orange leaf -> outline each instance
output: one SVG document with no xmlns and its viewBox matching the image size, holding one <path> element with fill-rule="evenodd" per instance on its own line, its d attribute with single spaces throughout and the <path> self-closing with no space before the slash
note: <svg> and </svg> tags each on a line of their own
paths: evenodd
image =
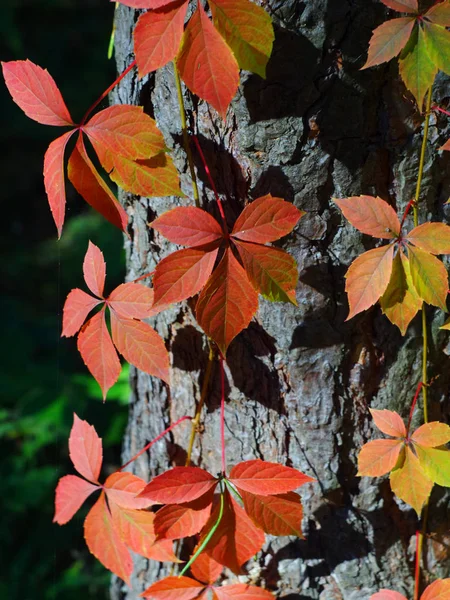
<svg viewBox="0 0 450 600">
<path fill-rule="evenodd" d="M 368 58 L 362 69 L 366 69 L 389 61 L 398 55 L 405 46 L 409 39 L 416 21 L 415 17 L 404 17 L 390 20 L 382 24 L 374 30 L 369 46 Z"/>
<path fill-rule="evenodd" d="M 2 65 L 5 82 L 14 101 L 25 113 L 28 117 L 42 124 L 58 126 L 66 126 L 74 124 L 60 92 L 54 80 L 48 72 L 30 61 L 17 61 L 3 62 Z"/>
<path fill-rule="evenodd" d="M 222 586 L 213 588 L 213 594 L 214 600 L 228 600 L 232 599 L 241 600 L 274 600 L 273 594 L 268 591 L 258 587 L 246 584 L 234 584 L 232 585 Z"/>
<path fill-rule="evenodd" d="M 396 469 L 390 474 L 390 480 L 392 491 L 402 500 L 414 508 L 419 516 L 423 506 L 427 500 L 433 487 L 433 483 L 426 475 L 420 464 L 418 459 L 413 453 L 410 448 L 406 447 L 404 465 Z"/>
<path fill-rule="evenodd" d="M 280 198 L 273 197 L 269 194 L 259 198 L 247 205 L 239 216 L 236 221 L 231 235 L 240 240 L 263 244 L 277 240 L 289 234 L 294 228 L 300 219 L 305 213 L 296 208 L 294 205 Z"/>
<path fill-rule="evenodd" d="M 220 348 L 224 355 L 230 343 L 241 331 L 247 327 L 256 311 L 258 306 L 258 295 L 248 279 L 244 270 L 233 255 L 232 251 L 228 248 L 218 266 L 215 270 L 201 293 L 196 306 L 196 314 L 198 323 Z"/>
<path fill-rule="evenodd" d="M 383 3 L 388 7 L 400 12 L 413 13 L 418 12 L 418 4 L 417 0 L 382 0 Z"/>
<path fill-rule="evenodd" d="M 91 318 L 79 333 L 77 345 L 80 353 L 87 367 L 102 389 L 103 397 L 105 400 L 107 392 L 117 380 L 120 374 L 121 366 L 106 325 L 104 308 Z"/>
<path fill-rule="evenodd" d="M 377 593 L 372 595 L 369 600 L 408 600 L 403 595 L 395 591 L 387 590 L 388 589 L 383 589 L 378 592 Z"/>
<path fill-rule="evenodd" d="M 106 218 L 110 222 L 121 230 L 126 231 L 128 218 L 126 213 L 100 175 L 99 175 L 86 152 L 83 141 L 81 136 L 80 136 L 69 160 L 68 167 L 68 177 L 77 191 L 92 207 Z"/>
<path fill-rule="evenodd" d="M 138 496 L 146 486 L 146 482 L 132 473 L 126 472 L 115 472 L 108 477 L 105 482 L 104 487 L 108 500 L 113 502 L 122 508 L 133 509 L 141 509 L 149 507 L 153 504 L 150 500 Z"/>
<path fill-rule="evenodd" d="M 140 370 L 160 378 L 168 384 L 170 379 L 169 370 L 170 365 L 168 353 L 163 340 L 154 329 L 144 322 L 125 318 L 118 315 L 115 311 L 111 311 L 111 327 L 113 340 L 117 349 L 129 363 L 133 365 Z"/>
<path fill-rule="evenodd" d="M 140 16 L 134 31 L 134 48 L 140 78 L 162 67 L 175 58 L 179 51 L 183 34 L 185 17 L 189 0 L 179 0 L 159 10 L 148 12 Z"/>
<path fill-rule="evenodd" d="M 186 249 L 172 253 L 158 263 L 156 267 L 155 274 L 153 278 L 153 284 L 155 292 L 155 306 L 170 304 L 184 300 L 197 294 L 204 287 L 212 272 L 218 252 L 218 248 L 211 251 L 206 251 L 198 249 Z"/>
<path fill-rule="evenodd" d="M 183 576 L 179 577 L 174 576 L 170 576 L 153 584 L 140 595 L 145 598 L 157 600 L 192 600 L 198 597 L 200 593 L 205 587 L 204 585 L 188 577 Z"/>
<path fill-rule="evenodd" d="M 95 295 L 99 297 L 103 296 L 104 287 L 106 275 L 106 265 L 104 259 L 103 254 L 99 248 L 91 242 L 89 241 L 88 249 L 85 256 L 83 264 L 83 273 L 85 281 L 91 292 Z"/>
<path fill-rule="evenodd" d="M 411 435 L 411 439 L 418 444 L 425 447 L 435 447 L 447 444 L 450 440 L 450 426 L 444 423 L 438 422 L 430 422 L 422 425 Z"/>
<path fill-rule="evenodd" d="M 44 184 L 50 207 L 58 233 L 58 238 L 62 237 L 61 236 L 65 215 L 66 196 L 65 187 L 64 158 L 65 149 L 68 141 L 75 131 L 73 130 L 66 133 L 52 142 L 49 146 L 44 157 Z"/>
<path fill-rule="evenodd" d="M 189 89 L 195 94 L 209 103 L 225 118 L 228 107 L 237 91 L 239 83 L 239 68 L 236 60 L 229 47 L 208 18 L 201 3 L 199 3 L 197 9 L 188 24 L 184 33 L 181 50 L 177 62 L 181 76 Z"/>
<path fill-rule="evenodd" d="M 377 248 L 368 251 L 356 258 L 349 268 L 346 275 L 346 290 L 350 307 L 350 311 L 347 320 L 351 319 L 355 315 L 369 308 L 376 303 L 379 298 L 383 295 L 389 283 L 392 271 L 394 245 L 388 245 Z"/>
<path fill-rule="evenodd" d="M 69 453 L 73 464 L 78 473 L 90 481 L 97 483 L 103 461 L 102 441 L 96 432 L 94 427 L 74 414 L 74 420 L 69 439 Z"/>
<path fill-rule="evenodd" d="M 158 538 L 163 538 L 169 540 L 178 539 L 191 536 L 199 533 L 208 520 L 211 512 L 212 504 L 212 493 L 207 493 L 196 500 L 183 504 L 171 504 L 163 507 L 157 511 L 155 518 L 155 528 Z"/>
<path fill-rule="evenodd" d="M 142 497 L 148 498 L 155 503 L 164 504 L 182 504 L 193 501 L 205 494 L 217 485 L 217 480 L 208 472 L 196 467 L 176 467 L 161 474 L 150 481 L 140 495 Z"/>
<path fill-rule="evenodd" d="M 447 0 L 434 4 L 425 14 L 424 17 L 433 23 L 446 27 L 450 27 L 450 5 Z"/>
<path fill-rule="evenodd" d="M 433 254 L 450 254 L 450 228 L 447 224 L 441 223 L 434 223 L 428 222 L 414 228 L 405 239 L 426 252 Z"/>
<path fill-rule="evenodd" d="M 205 583 L 210 584 L 214 583 L 220 576 L 223 570 L 223 566 L 209 556 L 206 552 L 202 552 L 196 559 L 191 566 L 191 571 L 194 577 L 198 580 Z"/>
<path fill-rule="evenodd" d="M 294 535 L 303 538 L 301 523 L 303 516 L 303 512 L 300 498 L 298 494 L 291 492 L 282 495 L 264 496 L 252 494 L 244 491 L 240 491 L 244 503 L 245 511 L 255 524 L 269 534 L 280 536 Z"/>
<path fill-rule="evenodd" d="M 271 495 L 282 494 L 296 489 L 301 486 L 315 480 L 293 468 L 284 466 L 277 463 L 268 462 L 257 459 L 240 463 L 232 468 L 228 477 L 229 481 L 239 489 L 253 494 L 266 495 Z"/>
<path fill-rule="evenodd" d="M 176 244 L 191 247 L 203 246 L 221 240 L 224 235 L 221 227 L 217 221 L 206 211 L 195 207 L 178 207 L 163 214 L 152 222 L 151 226 L 170 241 Z"/>
<path fill-rule="evenodd" d="M 397 412 L 384 409 L 383 410 L 369 409 L 375 424 L 379 430 L 388 435 L 393 437 L 404 438 L 407 434 L 405 425 L 403 420 Z"/>
<path fill-rule="evenodd" d="M 379 197 L 365 196 L 359 196 L 357 197 L 351 197 L 339 200 L 334 199 L 334 201 L 340 209 L 347 220 L 356 228 L 363 233 L 379 238 L 388 239 L 396 239 L 400 233 L 400 223 L 396 213 L 390 205 Z"/>
<path fill-rule="evenodd" d="M 63 328 L 61 336 L 64 337 L 70 337 L 76 334 L 82 326 L 91 310 L 101 302 L 101 300 L 94 298 L 80 289 L 71 290 L 71 291 L 68 295 L 63 308 Z"/>
<path fill-rule="evenodd" d="M 446 304 L 448 285 L 448 276 L 447 271 L 442 262 L 432 255 L 418 248 L 412 246 L 408 246 L 412 280 L 419 296 L 427 303 L 439 307 L 446 312 Z"/>
<path fill-rule="evenodd" d="M 358 476 L 364 476 L 377 477 L 385 474 L 391 471 L 396 465 L 400 456 L 400 453 L 404 446 L 404 442 L 400 440 L 382 439 L 367 442 L 361 449 L 358 458 Z"/>
<path fill-rule="evenodd" d="M 130 578 L 133 568 L 133 564 L 131 556 L 126 546 L 120 537 L 113 525 L 112 519 L 106 504 L 104 492 L 98 500 L 87 516 L 84 525 L 85 540 L 90 551 L 104 566 L 130 585 Z"/>
<path fill-rule="evenodd" d="M 420 600 L 450 600 L 450 578 L 445 579 L 439 579 L 435 581 L 426 588 L 421 597 Z"/>
<path fill-rule="evenodd" d="M 55 513 L 53 521 L 61 525 L 66 523 L 71 520 L 87 498 L 95 491 L 101 488 L 73 475 L 66 475 L 59 480 L 56 490 L 55 503 Z"/>
<path fill-rule="evenodd" d="M 144 319 L 150 317 L 153 312 L 153 308 L 154 294 L 153 290 L 141 284 L 130 282 L 118 286 L 110 295 L 107 302 L 111 309 L 121 316 L 130 319 Z"/>
</svg>

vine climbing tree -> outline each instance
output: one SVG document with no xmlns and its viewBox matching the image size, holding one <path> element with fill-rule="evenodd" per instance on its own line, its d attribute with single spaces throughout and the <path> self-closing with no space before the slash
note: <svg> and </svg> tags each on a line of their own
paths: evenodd
<svg viewBox="0 0 450 600">
<path fill-rule="evenodd" d="M 95 426 L 75 415 L 68 448 L 77 475 L 64 475 L 56 490 L 55 522 L 63 526 L 92 494 L 100 492 L 83 524 L 88 549 L 114 574 L 111 598 L 216 599 L 373 598 L 377 600 L 450 598 L 447 493 L 450 484 L 447 346 L 449 325 L 445 318 L 449 285 L 445 255 L 450 254 L 450 228 L 445 222 L 449 189 L 448 78 L 450 64 L 450 4 L 399 0 L 332 2 L 222 0 L 124 0 L 116 5 L 114 41 L 119 77 L 75 125 L 51 74 L 29 61 L 3 63 L 4 78 L 14 100 L 30 118 L 47 125 L 71 128 L 50 145 L 44 159 L 44 182 L 59 237 L 63 234 L 66 174 L 80 195 L 125 235 L 128 281 L 105 294 L 106 267 L 101 249 L 91 240 L 82 268 L 88 290 L 73 289 L 64 305 L 62 336 L 77 336 L 78 350 L 105 397 L 122 369 L 118 353 L 132 365 L 129 425 L 124 443 L 124 465 L 101 483 L 102 443 Z M 104 178 L 106 174 L 119 188 L 119 202 Z M 377 428 L 390 439 L 375 439 Z"/>
</svg>

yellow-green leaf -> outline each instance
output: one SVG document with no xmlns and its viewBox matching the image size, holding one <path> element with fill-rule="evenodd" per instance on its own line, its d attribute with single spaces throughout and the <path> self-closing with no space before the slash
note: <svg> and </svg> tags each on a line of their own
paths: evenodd
<svg viewBox="0 0 450 600">
<path fill-rule="evenodd" d="M 443 263 L 434 256 L 416 247 L 410 246 L 408 248 L 412 280 L 419 296 L 427 303 L 439 307 L 446 312 L 446 302 L 448 286 L 448 276 L 447 271 Z"/>
<path fill-rule="evenodd" d="M 421 466 L 427 477 L 439 485 L 447 487 L 450 487 L 450 451 L 446 449 L 427 448 L 417 445 L 415 446 Z"/>
<path fill-rule="evenodd" d="M 446 73 L 450 73 L 450 32 L 440 25 L 423 21 L 423 33 L 427 52 L 430 58 L 438 69 L 442 70 Z"/>
<path fill-rule="evenodd" d="M 418 459 L 413 453 L 410 448 L 406 448 L 404 464 L 392 472 L 390 478 L 391 488 L 395 495 L 408 504 L 413 507 L 419 516 L 423 506 L 427 500 L 433 487 L 433 483 L 428 477 L 424 471 Z"/>
<path fill-rule="evenodd" d="M 400 56 L 399 64 L 400 74 L 407 88 L 414 96 L 417 102 L 419 109 L 422 110 L 424 97 L 427 91 L 433 84 L 438 69 L 428 53 L 426 46 L 424 32 L 421 26 L 415 27 L 407 44 Z"/>
<path fill-rule="evenodd" d="M 444 0 L 443 2 L 438 3 L 433 6 L 425 13 L 424 17 L 430 21 L 439 25 L 446 27 L 450 26 L 450 3 L 448 0 Z"/>
</svg>

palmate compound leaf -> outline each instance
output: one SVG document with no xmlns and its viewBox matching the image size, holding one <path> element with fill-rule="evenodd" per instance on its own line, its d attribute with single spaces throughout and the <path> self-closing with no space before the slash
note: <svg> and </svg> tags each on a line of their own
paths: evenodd
<svg viewBox="0 0 450 600">
<path fill-rule="evenodd" d="M 224 119 L 228 108 L 237 91 L 239 83 L 239 66 L 230 48 L 216 29 L 208 17 L 201 3 L 198 3 L 197 9 L 188 24 L 184 33 L 181 50 L 177 62 L 181 77 L 192 92 L 212 105 Z"/>
<path fill-rule="evenodd" d="M 429 496 L 433 487 L 433 482 L 429 479 L 417 457 L 409 447 L 405 447 L 404 463 L 391 472 L 390 478 L 391 488 L 395 495 L 408 504 L 413 507 L 419 516 L 423 507 Z"/>
<path fill-rule="evenodd" d="M 141 596 L 150 600 L 192 600 L 199 597 L 200 592 L 204 591 L 205 585 L 189 577 L 181 576 L 179 577 L 171 576 L 154 583 L 143 592 Z"/>
<path fill-rule="evenodd" d="M 434 305 L 446 311 L 446 303 L 448 287 L 448 276 L 447 271 L 442 262 L 432 255 L 417 247 L 409 245 L 408 250 L 410 264 L 411 276 L 414 286 L 418 294 L 426 303 Z"/>
<path fill-rule="evenodd" d="M 374 30 L 369 46 L 368 56 L 367 60 L 362 69 L 366 69 L 389 61 L 398 55 L 405 46 L 409 39 L 416 22 L 415 18 L 413 16 L 392 19 L 382 24 Z"/>
<path fill-rule="evenodd" d="M 407 44 L 400 54 L 399 65 L 400 74 L 408 90 L 412 93 L 416 100 L 420 111 L 422 108 L 425 94 L 430 89 L 433 84 L 438 68 L 429 55 L 426 42 L 426 35 L 421 25 L 415 27 Z"/>
<path fill-rule="evenodd" d="M 349 223 L 363 233 L 379 238 L 386 239 L 396 239 L 400 233 L 400 223 L 397 214 L 391 205 L 379 197 L 375 197 L 363 195 L 339 199 L 333 199 L 334 203 L 338 206 Z"/>
<path fill-rule="evenodd" d="M 414 13 L 418 11 L 418 0 L 382 0 L 383 3 L 388 7 L 399 12 Z"/>
<path fill-rule="evenodd" d="M 264 461 L 257 459 L 240 463 L 232 468 L 228 478 L 230 482 L 240 490 L 255 494 L 264 495 L 268 495 L 281 494 L 292 491 L 305 484 L 314 481 L 314 479 L 302 473 L 296 469 L 278 464 Z"/>
<path fill-rule="evenodd" d="M 248 584 L 231 584 L 233 585 L 222 586 L 213 588 L 213 600 L 274 600 L 273 594 L 267 590 Z"/>
<path fill-rule="evenodd" d="M 188 5 L 188 0 L 176 0 L 158 10 L 148 12 L 140 16 L 134 31 L 134 48 L 140 78 L 158 69 L 175 59 L 179 51 L 184 30 L 184 23 Z"/>
<path fill-rule="evenodd" d="M 69 452 L 71 460 L 77 472 L 91 482 L 98 483 L 98 480 L 103 460 L 102 441 L 96 432 L 94 427 L 74 414 L 74 420 L 69 439 Z"/>
<path fill-rule="evenodd" d="M 174 3 L 174 0 L 119 0 L 121 4 L 128 6 L 132 8 L 143 9 L 157 9 L 168 6 Z M 110 1 L 116 1 L 112 0 Z"/>
<path fill-rule="evenodd" d="M 374 409 L 370 409 L 370 412 L 377 428 L 384 433 L 393 437 L 404 438 L 407 434 L 406 427 L 403 420 L 397 412 L 384 409 L 380 410 Z"/>
<path fill-rule="evenodd" d="M 256 73 L 265 78 L 267 63 L 271 55 L 274 38 L 274 34 L 271 17 L 263 8 L 248 0 L 212 0 L 210 4 L 214 25 L 233 51 L 240 68 Z"/>
<path fill-rule="evenodd" d="M 140 496 L 148 499 L 155 503 L 164 504 L 182 504 L 193 501 L 205 494 L 210 490 L 217 485 L 218 480 L 209 473 L 197 467 L 176 467 L 163 473 L 152 479 L 141 493 Z"/>
<path fill-rule="evenodd" d="M 428 222 L 414 228 L 406 237 L 405 239 L 419 248 L 429 253 L 438 255 L 441 254 L 450 254 L 450 226 L 443 223 L 434 223 Z"/>
<path fill-rule="evenodd" d="M 420 600 L 450 600 L 450 578 L 445 579 L 440 579 L 435 581 L 426 588 L 421 596 Z"/>
<path fill-rule="evenodd" d="M 245 511 L 252 521 L 266 533 L 279 536 L 286 536 L 293 535 L 303 538 L 301 523 L 303 516 L 303 511 L 299 495 L 293 492 L 279 495 L 265 495 L 265 496 L 253 494 L 240 490 L 240 493 L 244 503 Z"/>
</svg>

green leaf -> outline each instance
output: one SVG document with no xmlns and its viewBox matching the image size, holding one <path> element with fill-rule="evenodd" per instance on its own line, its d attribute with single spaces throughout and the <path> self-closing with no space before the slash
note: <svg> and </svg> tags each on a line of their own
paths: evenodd
<svg viewBox="0 0 450 600">
<path fill-rule="evenodd" d="M 429 55 L 426 47 L 424 30 L 420 25 L 414 29 L 410 38 L 406 46 L 401 53 L 399 62 L 400 74 L 407 88 L 414 96 L 417 102 L 419 109 L 422 110 L 423 102 L 425 94 L 432 86 L 438 69 Z"/>
<path fill-rule="evenodd" d="M 431 23 L 423 22 L 423 33 L 427 52 L 430 58 L 438 69 L 442 70 L 446 73 L 450 73 L 450 32 L 440 25 Z"/>
<path fill-rule="evenodd" d="M 446 312 L 446 302 L 448 287 L 448 276 L 447 271 L 442 262 L 432 255 L 418 248 L 412 246 L 408 246 L 412 280 L 419 296 L 427 303 L 439 307 Z"/>
<path fill-rule="evenodd" d="M 450 487 L 450 451 L 446 449 L 427 448 L 417 445 L 415 445 L 418 457 L 423 470 L 430 479 L 439 485 L 446 487 Z"/>
<path fill-rule="evenodd" d="M 430 21 L 437 24 L 445 27 L 450 26 L 450 4 L 448 0 L 444 0 L 444 1 L 434 5 L 425 13 L 424 17 Z"/>
</svg>

